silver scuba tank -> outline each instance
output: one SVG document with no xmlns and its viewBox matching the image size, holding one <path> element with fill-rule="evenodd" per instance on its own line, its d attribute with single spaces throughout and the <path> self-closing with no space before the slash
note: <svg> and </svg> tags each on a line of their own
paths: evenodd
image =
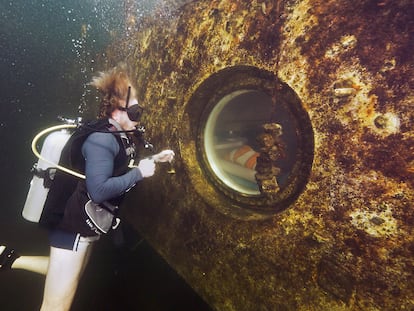
<svg viewBox="0 0 414 311">
<path fill-rule="evenodd" d="M 61 130 L 55 131 L 48 135 L 45 139 L 40 153 L 41 157 L 35 165 L 33 169 L 34 175 L 30 183 L 30 187 L 28 193 L 22 213 L 22 216 L 27 220 L 33 222 L 38 222 L 40 218 L 49 190 L 48 182 L 54 177 L 55 166 L 52 163 L 58 164 L 59 162 L 62 150 L 71 135 L 69 131 L 65 129 Z"/>
</svg>

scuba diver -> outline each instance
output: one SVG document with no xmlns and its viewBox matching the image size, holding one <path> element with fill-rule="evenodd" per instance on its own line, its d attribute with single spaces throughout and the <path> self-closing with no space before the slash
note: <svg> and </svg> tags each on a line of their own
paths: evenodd
<svg viewBox="0 0 414 311">
<path fill-rule="evenodd" d="M 81 126 L 72 134 L 62 150 L 59 165 L 84 174 L 85 180 L 61 170 L 57 170 L 49 190 L 39 222 L 40 226 L 47 228 L 50 244 L 50 256 L 20 256 L 12 249 L 0 245 L 0 270 L 15 269 L 24 269 L 46 275 L 41 311 L 69 310 L 71 306 L 80 279 L 90 256 L 92 246 L 101 236 L 119 225 L 118 211 L 124 195 L 140 181 L 153 175 L 155 171 L 155 162 L 172 162 L 174 155 L 173 150 L 165 150 L 151 157 L 140 160 L 138 165 L 128 165 L 134 156 L 134 149 L 129 134 L 135 131 L 143 109 L 138 103 L 135 90 L 127 73 L 126 65 L 120 65 L 93 78 L 90 84 L 98 89 L 102 97 L 100 102 L 98 119 Z"/>
</svg>

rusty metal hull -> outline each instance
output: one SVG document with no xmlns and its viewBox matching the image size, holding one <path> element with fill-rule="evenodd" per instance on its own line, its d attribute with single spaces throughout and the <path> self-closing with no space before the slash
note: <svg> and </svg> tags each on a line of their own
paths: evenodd
<svg viewBox="0 0 414 311">
<path fill-rule="evenodd" d="M 139 185 L 137 190 L 129 196 L 125 213 L 152 245 L 215 310 L 410 310 L 414 308 L 414 248 L 413 229 L 414 136 L 413 131 L 414 5 L 409 1 L 329 1 L 228 1 L 197 1 L 185 4 L 172 16 L 162 19 L 150 18 L 140 23 L 128 38 L 109 49 L 114 61 L 125 56 L 135 72 L 140 101 L 145 103 L 147 113 L 143 120 L 149 137 L 158 148 L 170 147 L 176 151 L 175 174 L 166 174 L 168 166 L 160 166 L 157 174 Z M 310 123 L 309 131 L 301 133 L 306 141 L 312 140 L 309 172 L 295 197 L 274 209 L 254 206 L 254 199 L 246 202 L 221 189 L 208 175 L 198 144 L 203 113 L 202 100 L 224 84 L 245 83 L 242 78 L 220 80 L 221 73 L 236 68 L 251 68 L 274 75 L 274 86 L 287 86 L 306 112 Z"/>
</svg>

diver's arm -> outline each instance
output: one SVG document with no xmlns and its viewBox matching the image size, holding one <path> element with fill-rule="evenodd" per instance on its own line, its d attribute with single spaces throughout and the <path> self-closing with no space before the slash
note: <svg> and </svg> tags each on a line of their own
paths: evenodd
<svg viewBox="0 0 414 311">
<path fill-rule="evenodd" d="M 86 140 L 82 147 L 82 153 L 85 159 L 85 165 L 86 185 L 89 195 L 94 202 L 99 203 L 116 197 L 122 194 L 127 190 L 132 187 L 143 178 L 141 172 L 137 167 L 130 170 L 124 175 L 113 177 L 114 160 L 119 151 L 119 145 L 116 139 L 113 135 L 106 133 L 101 133 L 97 132 L 91 134 Z"/>
</svg>

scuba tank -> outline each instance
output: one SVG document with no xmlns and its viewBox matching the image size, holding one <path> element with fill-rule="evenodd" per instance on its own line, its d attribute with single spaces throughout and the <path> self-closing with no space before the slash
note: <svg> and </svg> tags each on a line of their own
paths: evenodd
<svg viewBox="0 0 414 311">
<path fill-rule="evenodd" d="M 40 218 L 46 198 L 48 194 L 51 182 L 53 179 L 57 164 L 60 158 L 62 150 L 69 138 L 71 134 L 67 129 L 62 129 L 57 131 L 54 131 L 47 136 L 44 141 L 38 162 L 34 164 L 32 171 L 34 175 L 30 183 L 30 187 L 28 193 L 22 213 L 22 216 L 27 220 L 33 222 L 38 222 Z M 34 138 L 33 142 L 36 143 Z"/>
</svg>

